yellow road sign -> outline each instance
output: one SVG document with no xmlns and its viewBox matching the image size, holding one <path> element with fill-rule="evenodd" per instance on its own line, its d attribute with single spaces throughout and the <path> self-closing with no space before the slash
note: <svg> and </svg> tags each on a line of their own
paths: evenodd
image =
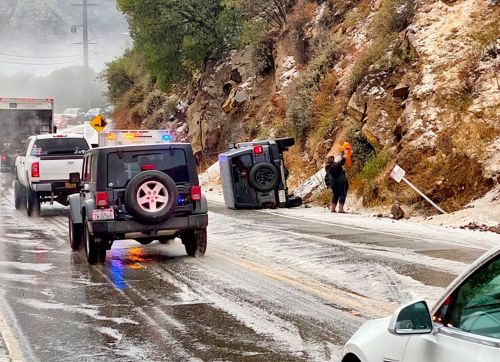
<svg viewBox="0 0 500 362">
<path fill-rule="evenodd" d="M 99 133 L 101 133 L 107 125 L 107 123 L 105 119 L 100 115 L 98 115 L 90 121 L 90 125 Z"/>
</svg>

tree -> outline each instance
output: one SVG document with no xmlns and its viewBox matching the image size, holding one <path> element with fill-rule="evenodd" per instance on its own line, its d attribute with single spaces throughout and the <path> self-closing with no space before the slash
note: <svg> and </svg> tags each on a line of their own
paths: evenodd
<svg viewBox="0 0 500 362">
<path fill-rule="evenodd" d="M 190 77 L 193 72 L 203 67 L 210 57 L 217 57 L 232 47 L 241 27 L 240 11 L 228 1 L 220 0 L 118 0 L 119 7 L 128 17 L 135 48 L 139 52 L 144 56 L 146 66 L 149 71 L 156 79 L 159 86 L 164 90 L 168 89 L 171 85 Z"/>
</svg>

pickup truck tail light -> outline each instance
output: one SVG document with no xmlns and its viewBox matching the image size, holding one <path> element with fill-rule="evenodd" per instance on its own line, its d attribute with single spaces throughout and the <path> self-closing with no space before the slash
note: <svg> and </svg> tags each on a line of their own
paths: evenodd
<svg viewBox="0 0 500 362">
<path fill-rule="evenodd" d="M 194 186 L 191 188 L 190 197 L 192 201 L 201 201 L 202 197 L 201 187 L 199 186 Z"/>
<path fill-rule="evenodd" d="M 99 207 L 107 207 L 109 206 L 109 202 L 108 193 L 106 192 L 97 192 L 95 197 L 96 199 L 96 206 Z"/>
<path fill-rule="evenodd" d="M 40 176 L 39 162 L 33 162 L 31 166 L 31 177 L 35 178 L 39 178 Z"/>
</svg>

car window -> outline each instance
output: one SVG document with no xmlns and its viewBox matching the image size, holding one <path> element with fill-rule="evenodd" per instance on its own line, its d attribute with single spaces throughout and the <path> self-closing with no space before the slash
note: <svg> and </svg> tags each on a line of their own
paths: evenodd
<svg viewBox="0 0 500 362">
<path fill-rule="evenodd" d="M 40 139 L 36 140 L 32 148 L 31 152 L 31 156 L 63 155 L 83 155 L 89 148 L 88 143 L 82 138 L 49 138 L 47 139 Z"/>
<path fill-rule="evenodd" d="M 500 339 L 500 258 L 496 258 L 478 270 L 462 285 L 458 289 L 451 297 L 452 302 L 447 325 L 474 334 Z"/>
<path fill-rule="evenodd" d="M 174 149 L 170 150 L 159 150 L 152 153 L 147 153 L 143 151 L 111 153 L 108 156 L 108 183 L 113 185 L 110 187 L 120 188 L 125 187 L 128 181 L 142 171 L 151 170 L 157 170 L 165 173 L 171 177 L 176 183 L 185 183 L 189 182 L 189 177 L 185 152 L 181 149 Z"/>
</svg>

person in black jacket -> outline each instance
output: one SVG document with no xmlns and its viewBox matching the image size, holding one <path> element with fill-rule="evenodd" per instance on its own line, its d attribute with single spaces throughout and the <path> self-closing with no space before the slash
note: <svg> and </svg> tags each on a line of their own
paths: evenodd
<svg viewBox="0 0 500 362">
<path fill-rule="evenodd" d="M 346 159 L 343 152 L 342 154 L 336 156 L 333 163 L 330 166 L 327 171 L 329 174 L 332 181 L 332 189 L 333 195 L 331 207 L 331 212 L 337 212 L 337 204 L 338 206 L 338 213 L 345 213 L 344 207 L 346 199 L 349 186 L 347 177 L 344 168 L 345 163 L 346 165 Z"/>
</svg>

